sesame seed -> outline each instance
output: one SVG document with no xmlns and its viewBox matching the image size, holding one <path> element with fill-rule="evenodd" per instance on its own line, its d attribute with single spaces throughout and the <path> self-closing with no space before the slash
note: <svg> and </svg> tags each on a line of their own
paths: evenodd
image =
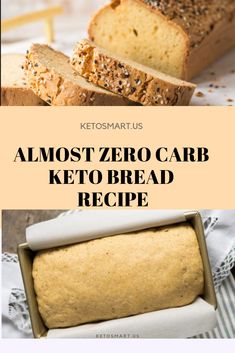
<svg viewBox="0 0 235 353">
<path fill-rule="evenodd" d="M 177 0 L 179 1 L 171 0 L 143 0 L 144 3 L 149 6 L 153 9 L 157 9 L 159 11 L 170 20 L 176 21 L 180 25 L 189 32 L 192 39 L 191 43 L 191 47 L 194 48 L 198 47 L 205 37 L 211 33 L 215 28 L 217 23 L 221 21 L 225 16 L 224 15 L 233 13 L 234 9 L 234 1 L 224 1 L 186 0 Z"/>
<path fill-rule="evenodd" d="M 203 93 L 200 91 L 196 93 L 196 96 L 200 98 L 203 97 L 204 97 L 204 93 Z"/>
<path fill-rule="evenodd" d="M 135 93 L 136 89 L 137 88 L 133 87 L 131 89 L 131 94 Z"/>
</svg>

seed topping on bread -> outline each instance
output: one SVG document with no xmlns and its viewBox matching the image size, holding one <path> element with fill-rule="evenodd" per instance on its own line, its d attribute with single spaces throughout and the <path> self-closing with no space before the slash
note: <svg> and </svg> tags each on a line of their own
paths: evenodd
<svg viewBox="0 0 235 353">
<path fill-rule="evenodd" d="M 125 60 L 109 53 L 98 47 L 92 41 L 84 40 L 78 43 L 74 49 L 73 55 L 71 59 L 71 64 L 76 72 L 91 82 L 118 94 L 122 95 L 133 101 L 146 105 L 187 105 L 189 102 L 195 88 L 195 85 L 173 78 L 141 65 L 129 60 Z"/>
<path fill-rule="evenodd" d="M 191 44 L 192 47 L 197 47 L 203 40 L 214 28 L 219 21 L 227 14 L 228 16 L 228 21 L 234 15 L 235 7 L 234 0 L 226 0 L 224 1 L 212 0 L 152 0 L 140 0 L 142 1 L 153 9 L 158 10 L 164 15 L 175 22 L 181 25 L 187 33 L 190 31 L 192 35 L 192 39 Z"/>
</svg>

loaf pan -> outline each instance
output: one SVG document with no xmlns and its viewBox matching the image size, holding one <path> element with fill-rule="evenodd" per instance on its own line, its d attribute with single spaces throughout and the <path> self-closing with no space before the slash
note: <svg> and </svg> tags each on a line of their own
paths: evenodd
<svg viewBox="0 0 235 353">
<path fill-rule="evenodd" d="M 39 312 L 35 293 L 34 288 L 32 274 L 32 269 L 33 259 L 35 254 L 29 247 L 27 243 L 18 245 L 18 253 L 21 270 L 28 304 L 32 327 L 33 334 L 35 338 L 46 338 L 48 329 L 44 324 Z M 191 223 L 196 233 L 203 263 L 204 271 L 204 275 L 205 281 L 203 299 L 214 307 L 215 311 L 217 307 L 217 302 L 214 287 L 210 264 L 208 256 L 206 244 L 205 240 L 204 229 L 201 217 L 198 211 L 191 211 L 185 213 L 186 220 Z"/>
</svg>

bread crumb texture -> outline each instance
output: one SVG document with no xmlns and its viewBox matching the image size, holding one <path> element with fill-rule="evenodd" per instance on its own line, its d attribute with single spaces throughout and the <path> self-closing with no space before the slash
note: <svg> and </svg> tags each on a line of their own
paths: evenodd
<svg viewBox="0 0 235 353">
<path fill-rule="evenodd" d="M 68 105 L 72 106 L 101 105 L 129 105 L 130 101 L 120 96 L 87 82 L 83 77 L 74 74 L 69 62 L 69 58 L 61 52 L 57 51 L 46 45 L 40 44 L 33 44 L 27 52 L 24 66 L 27 82 L 30 88 L 34 91 L 36 95 L 43 99 L 47 104 L 57 106 L 64 106 Z"/>
<path fill-rule="evenodd" d="M 35 256 L 33 264 L 33 279 L 40 313 L 45 323 L 48 328 L 55 328 L 75 326 L 86 323 L 119 318 L 167 308 L 184 306 L 192 302 L 203 292 L 204 283 L 203 276 L 203 267 L 196 235 L 190 224 L 184 223 L 174 226 L 169 226 L 132 233 L 106 237 L 74 245 L 41 251 Z"/>
<path fill-rule="evenodd" d="M 137 103 L 144 105 L 188 105 L 196 86 L 167 75 L 137 63 L 130 60 L 124 59 L 109 52 L 97 46 L 92 42 L 88 40 L 82 40 L 75 46 L 71 60 L 71 64 L 76 72 L 91 82 L 109 90 L 114 93 L 119 94 Z"/>
<path fill-rule="evenodd" d="M 198 72 L 191 71 L 191 54 L 201 56 L 197 49 L 202 48 L 202 51 L 207 52 L 209 57 L 214 55 L 215 59 L 234 44 L 234 39 L 228 35 L 227 40 L 232 43 L 223 44 L 218 42 L 223 41 L 225 30 L 219 27 L 229 27 L 228 32 L 234 30 L 235 1 L 233 0 L 158 0 L 114 0 L 99 11 L 93 18 L 89 27 L 89 36 L 95 43 L 115 53 L 176 77 L 185 78 L 190 78 Z M 210 42 L 203 49 L 203 43 L 211 38 Z M 202 69 L 202 64 L 198 65 L 198 71 Z M 217 33 L 216 38 L 213 39 L 213 33 Z M 207 65 L 208 58 L 203 58 Z M 210 49 L 214 51 L 214 54 L 210 53 Z M 216 48 L 221 46 L 220 51 Z M 211 46 L 213 41 L 215 47 Z"/>
<path fill-rule="evenodd" d="M 25 76 L 23 71 L 24 55 L 22 54 L 2 54 L 1 57 L 1 106 L 31 106 L 46 105 L 46 103 L 42 100 L 28 87 Z"/>
</svg>

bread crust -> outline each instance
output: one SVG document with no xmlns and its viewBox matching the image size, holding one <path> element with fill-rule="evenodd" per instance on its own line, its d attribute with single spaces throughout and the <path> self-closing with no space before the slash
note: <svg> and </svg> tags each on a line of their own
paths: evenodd
<svg viewBox="0 0 235 353">
<path fill-rule="evenodd" d="M 52 69 L 42 63 L 38 55 L 38 49 L 46 48 L 44 49 L 50 48 L 45 45 L 33 44 L 26 56 L 26 60 L 24 65 L 24 69 L 29 86 L 38 96 L 50 105 L 59 106 L 68 106 L 66 105 L 75 106 L 95 106 L 106 105 L 110 106 L 115 105 L 128 105 L 131 103 L 126 99 L 117 95 L 111 94 L 107 91 L 103 90 L 102 92 L 97 91 L 90 86 L 90 89 L 76 83 L 62 75 L 56 70 L 56 61 L 55 64 L 55 68 Z M 65 62 L 69 62 L 69 58 L 62 53 L 56 52 L 59 55 L 64 57 Z"/>
<path fill-rule="evenodd" d="M 14 87 L 1 87 L 1 106 L 41 106 L 48 105 L 44 101 L 37 96 L 36 96 L 32 90 L 28 88 Z"/>
<path fill-rule="evenodd" d="M 177 0 L 179 1 L 171 0 L 134 0 L 144 4 L 155 11 L 159 12 L 169 20 L 179 25 L 188 36 L 190 40 L 190 47 L 193 48 L 198 47 L 210 33 L 214 30 L 217 25 L 227 17 L 230 18 L 235 14 L 235 2 L 232 0 L 220 0 L 222 1 L 214 0 Z"/>
<path fill-rule="evenodd" d="M 203 41 L 200 45 L 191 50 L 188 60 L 188 65 L 187 69 L 185 73 L 185 78 L 189 80 L 194 77 L 204 69 L 213 63 L 217 59 L 219 58 L 225 53 L 231 49 L 231 47 L 235 45 L 235 15 L 229 23 L 226 19 L 220 22 L 213 31 Z"/>
<path fill-rule="evenodd" d="M 182 79 L 190 79 L 197 75 L 205 68 L 216 60 L 235 45 L 235 36 L 230 33 L 234 33 L 235 23 L 235 1 L 231 0 L 224 0 L 220 1 L 214 0 L 209 1 L 205 0 L 200 0 L 196 1 L 190 0 L 177 1 L 173 0 L 132 0 L 144 6 L 166 20 L 171 25 L 178 29 L 185 38 L 185 44 L 184 61 L 180 77 Z M 89 25 L 88 31 L 89 37 L 92 41 L 95 37 L 95 32 L 94 24 L 107 9 L 115 8 L 128 0 L 114 0 L 102 8 L 94 15 Z M 206 59 L 199 61 L 195 55 L 201 56 Z M 223 24 L 227 32 L 227 36 L 224 35 Z M 221 27 L 221 31 L 217 30 Z"/>
<path fill-rule="evenodd" d="M 46 103 L 37 96 L 34 93 L 31 89 L 27 86 L 22 68 L 22 65 L 24 61 L 24 54 L 13 54 L 2 54 L 1 57 L 1 106 L 31 106 L 46 105 Z"/>
<path fill-rule="evenodd" d="M 185 50 L 183 55 L 184 57 L 184 65 L 183 65 L 180 77 L 181 78 L 183 79 L 187 77 L 187 66 L 189 58 L 189 52 L 190 42 L 189 37 L 182 27 L 178 24 L 172 21 L 167 20 L 165 16 L 159 10 L 145 4 L 143 0 L 135 0 L 141 6 L 147 7 L 152 12 L 156 13 L 164 19 L 168 21 L 172 26 L 180 31 L 184 38 L 185 42 Z M 93 25 L 99 17 L 100 16 L 102 16 L 102 13 L 109 9 L 115 8 L 120 5 L 120 3 L 126 1 L 124 0 L 112 0 L 111 2 L 103 6 L 94 14 L 89 23 L 88 30 L 88 36 L 91 41 L 94 41 L 95 36 L 94 35 L 94 30 Z"/>
<path fill-rule="evenodd" d="M 204 284 L 203 267 L 196 235 L 192 227 L 187 222 L 174 226 L 170 226 L 132 233 L 102 238 L 74 245 L 39 252 L 34 259 L 33 266 L 33 278 L 40 313 L 48 328 L 68 327 L 96 321 L 113 319 L 173 307 L 177 307 L 189 304 L 203 293 Z"/>
<path fill-rule="evenodd" d="M 166 75 L 158 73 L 159 77 L 153 74 L 153 72 L 157 74 L 156 70 L 151 73 L 150 69 L 139 65 L 136 69 L 136 64 L 114 56 L 98 47 L 93 43 L 87 40 L 83 40 L 76 45 L 71 60 L 71 64 L 76 72 L 95 84 L 108 89 L 114 93 L 120 94 L 129 99 L 143 105 L 188 105 L 196 86 L 192 84 L 172 78 Z"/>
</svg>

